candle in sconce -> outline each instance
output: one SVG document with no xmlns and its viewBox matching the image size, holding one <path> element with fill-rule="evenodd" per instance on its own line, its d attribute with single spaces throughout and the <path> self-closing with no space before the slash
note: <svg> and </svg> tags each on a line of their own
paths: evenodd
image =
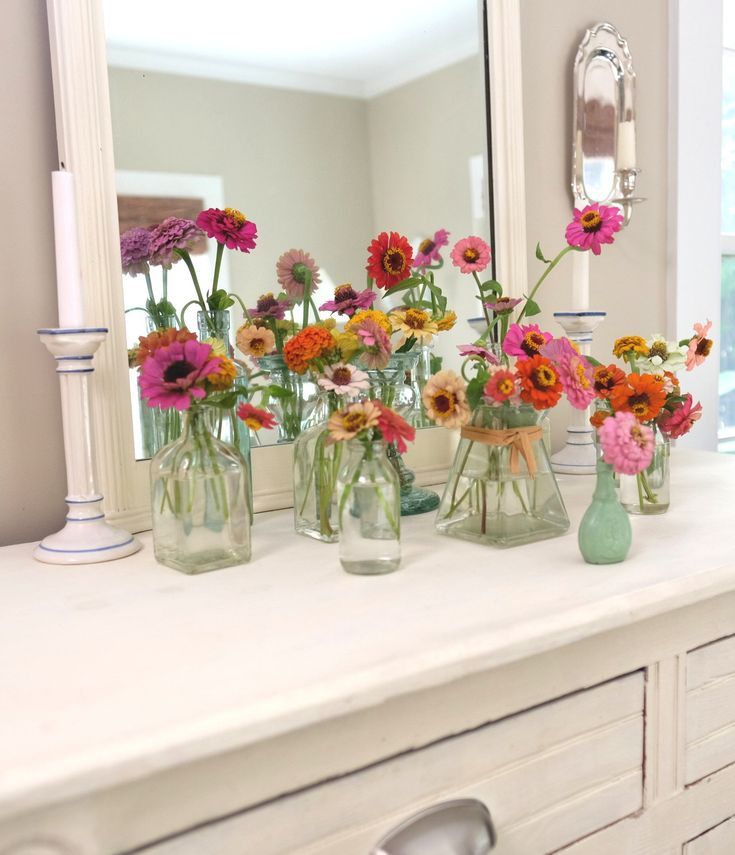
<svg viewBox="0 0 735 855">
<path fill-rule="evenodd" d="M 574 251 L 572 254 L 572 305 L 573 311 L 585 311 L 589 310 L 590 301 L 589 270 L 589 262 L 590 250 L 585 251 Z"/>
<path fill-rule="evenodd" d="M 636 146 L 635 123 L 633 119 L 619 123 L 618 127 L 616 161 L 617 170 L 636 169 Z"/>
<path fill-rule="evenodd" d="M 84 326 L 84 318 L 74 188 L 73 176 L 69 171 L 52 171 L 52 186 L 58 302 L 59 328 L 78 328 Z"/>
</svg>

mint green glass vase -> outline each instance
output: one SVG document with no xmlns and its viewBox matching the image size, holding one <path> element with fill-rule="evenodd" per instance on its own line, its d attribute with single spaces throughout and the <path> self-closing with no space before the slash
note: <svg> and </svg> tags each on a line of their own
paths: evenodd
<svg viewBox="0 0 735 855">
<path fill-rule="evenodd" d="M 586 562 L 592 564 L 610 564 L 624 561 L 629 551 L 632 540 L 632 531 L 628 515 L 618 499 L 612 466 L 598 459 L 597 466 L 597 478 L 592 502 L 585 513 L 579 527 L 578 540 L 580 550 Z"/>
</svg>

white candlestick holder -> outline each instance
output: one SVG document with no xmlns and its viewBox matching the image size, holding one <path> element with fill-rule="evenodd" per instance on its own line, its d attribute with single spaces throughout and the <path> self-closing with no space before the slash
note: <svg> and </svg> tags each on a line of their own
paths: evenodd
<svg viewBox="0 0 735 855">
<path fill-rule="evenodd" d="M 551 464 L 554 471 L 561 474 L 571 474 L 594 475 L 596 471 L 597 454 L 593 439 L 593 428 L 589 422 L 590 408 L 583 410 L 574 409 L 570 423 L 567 427 L 567 437 L 565 446 L 558 452 L 551 456 Z M 576 312 L 555 312 L 554 317 L 563 328 L 568 338 L 577 345 L 583 355 L 590 355 L 594 331 L 606 317 L 606 312 L 596 311 L 580 311 Z"/>
<path fill-rule="evenodd" d="M 61 401 L 68 493 L 66 499 L 68 510 L 65 525 L 61 530 L 44 538 L 34 552 L 34 557 L 41 562 L 56 564 L 85 564 L 122 558 L 139 550 L 141 545 L 130 533 L 107 522 L 101 506 L 103 498 L 96 484 L 88 382 L 93 370 L 93 356 L 107 335 L 107 328 L 44 328 L 37 331 L 41 340 L 56 360 L 61 392 Z"/>
</svg>

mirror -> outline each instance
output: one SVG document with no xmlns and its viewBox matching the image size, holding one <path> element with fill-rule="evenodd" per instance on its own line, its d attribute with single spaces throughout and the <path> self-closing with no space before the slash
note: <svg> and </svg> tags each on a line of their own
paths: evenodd
<svg viewBox="0 0 735 855">
<path fill-rule="evenodd" d="M 149 463 L 134 460 L 120 256 L 110 100 L 108 84 L 102 0 L 47 0 L 59 160 L 74 175 L 85 308 L 88 324 L 109 326 L 109 338 L 96 357 L 91 401 L 98 481 L 104 487 L 106 516 L 135 532 L 150 527 Z M 493 200 L 491 208 L 500 227 L 494 239 L 497 278 L 520 290 L 525 282 L 526 256 L 519 0 L 494 0 L 482 9 L 487 80 L 493 106 L 492 149 Z M 253 456 L 255 510 L 286 507 L 292 502 L 290 447 L 274 446 L 258 450 Z M 438 484 L 444 479 L 454 446 L 449 431 L 421 431 L 407 458 L 419 484 Z M 424 175 L 411 194 L 425 200 L 447 192 L 447 175 L 454 184 L 468 184 L 467 164 L 460 171 Z M 437 138 L 444 116 L 427 104 L 420 126 L 414 129 L 415 138 L 430 143 Z M 309 235 L 301 232 L 291 242 L 282 235 L 273 251 L 265 252 L 265 242 L 258 247 L 271 266 L 282 249 L 307 245 Z M 189 36 L 194 37 L 203 17 L 201 7 L 186 15 L 180 2 L 173 17 L 185 19 Z M 470 295 L 458 294 L 455 304 L 460 318 L 475 309 Z M 156 4 L 150 4 L 143 22 L 130 18 L 129 30 L 154 31 L 149 13 Z M 390 214 L 376 210 L 379 227 L 413 229 L 410 223 L 386 222 Z M 265 169 L 269 153 L 261 149 L 253 155 L 253 170 Z M 319 264 L 332 266 L 336 278 L 357 275 L 322 257 Z M 470 108 L 471 115 L 486 117 L 484 92 Z M 366 244 L 362 236 L 353 262 L 360 273 Z M 185 115 L 185 110 L 168 110 L 172 132 Z M 258 258 L 255 253 L 243 258 L 243 281 L 255 273 L 246 264 Z M 464 126 L 456 119 L 446 123 L 452 134 L 461 135 Z M 219 139 L 220 147 L 237 147 L 240 141 Z M 473 309 L 465 311 L 457 301 L 467 298 Z M 353 196 L 352 208 L 365 204 L 364 199 Z M 376 18 L 389 40 L 391 30 Z M 311 210 L 304 223 L 320 218 Z M 413 18 L 420 23 L 423 8 Z M 131 4 L 115 4 L 128 11 Z M 255 219 L 258 214 L 254 209 L 247 212 Z M 388 136 L 396 129 L 383 128 Z"/>
<path fill-rule="evenodd" d="M 433 2 L 378 0 L 355 8 L 332 0 L 282 0 L 258 8 L 235 0 L 221 1 L 217 15 L 202 14 L 199 4 L 170 0 L 103 0 L 120 230 L 152 225 L 177 210 L 192 218 L 205 207 L 240 208 L 258 227 L 257 245 L 251 253 L 227 252 L 218 286 L 237 294 L 250 309 L 262 293 L 282 290 L 276 278 L 276 259 L 291 247 L 305 249 L 318 263 L 321 280 L 313 299 L 317 307 L 334 297 L 334 287 L 347 282 L 364 289 L 368 244 L 381 230 L 405 233 L 415 248 L 439 229 L 448 229 L 450 244 L 443 252 L 445 266 L 435 274 L 459 320 L 454 329 L 434 337 L 434 351 L 448 367 L 459 367 L 457 346 L 476 337 L 466 320 L 479 313 L 473 290 L 447 257 L 452 243 L 472 233 L 490 239 L 485 72 L 481 15 L 476 0 L 440 0 Z M 141 276 L 123 276 L 128 346 L 146 333 L 146 285 Z M 180 260 L 167 274 L 167 297 L 179 310 L 195 297 L 188 270 Z M 200 282 L 212 282 L 213 256 L 209 241 L 193 256 Z M 131 384 L 137 459 L 145 457 L 138 424 L 140 411 L 134 371 Z M 231 341 L 244 316 L 238 304 L 231 308 Z M 155 293 L 160 295 L 162 267 L 150 268 Z M 196 307 L 189 308 L 182 322 L 196 331 Z M 258 432 L 257 441 L 275 442 L 277 431 Z"/>
</svg>

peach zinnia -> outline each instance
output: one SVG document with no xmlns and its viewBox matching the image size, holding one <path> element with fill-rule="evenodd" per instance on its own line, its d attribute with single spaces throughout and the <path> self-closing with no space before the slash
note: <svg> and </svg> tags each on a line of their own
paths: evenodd
<svg viewBox="0 0 735 855">
<path fill-rule="evenodd" d="M 377 404 L 371 401 L 364 401 L 351 404 L 344 410 L 334 413 L 328 420 L 327 427 L 329 434 L 329 443 L 353 439 L 359 434 L 367 430 L 378 426 L 381 414 Z"/>
<path fill-rule="evenodd" d="M 275 336 L 272 330 L 268 328 L 245 323 L 237 330 L 236 337 L 236 344 L 239 350 L 245 355 L 254 358 L 258 358 L 272 353 L 275 347 Z"/>
<path fill-rule="evenodd" d="M 445 428 L 452 428 L 459 427 L 469 421 L 471 413 L 466 395 L 466 384 L 457 374 L 449 370 L 443 370 L 432 376 L 427 382 L 422 393 L 422 400 L 428 417 Z"/>
</svg>

